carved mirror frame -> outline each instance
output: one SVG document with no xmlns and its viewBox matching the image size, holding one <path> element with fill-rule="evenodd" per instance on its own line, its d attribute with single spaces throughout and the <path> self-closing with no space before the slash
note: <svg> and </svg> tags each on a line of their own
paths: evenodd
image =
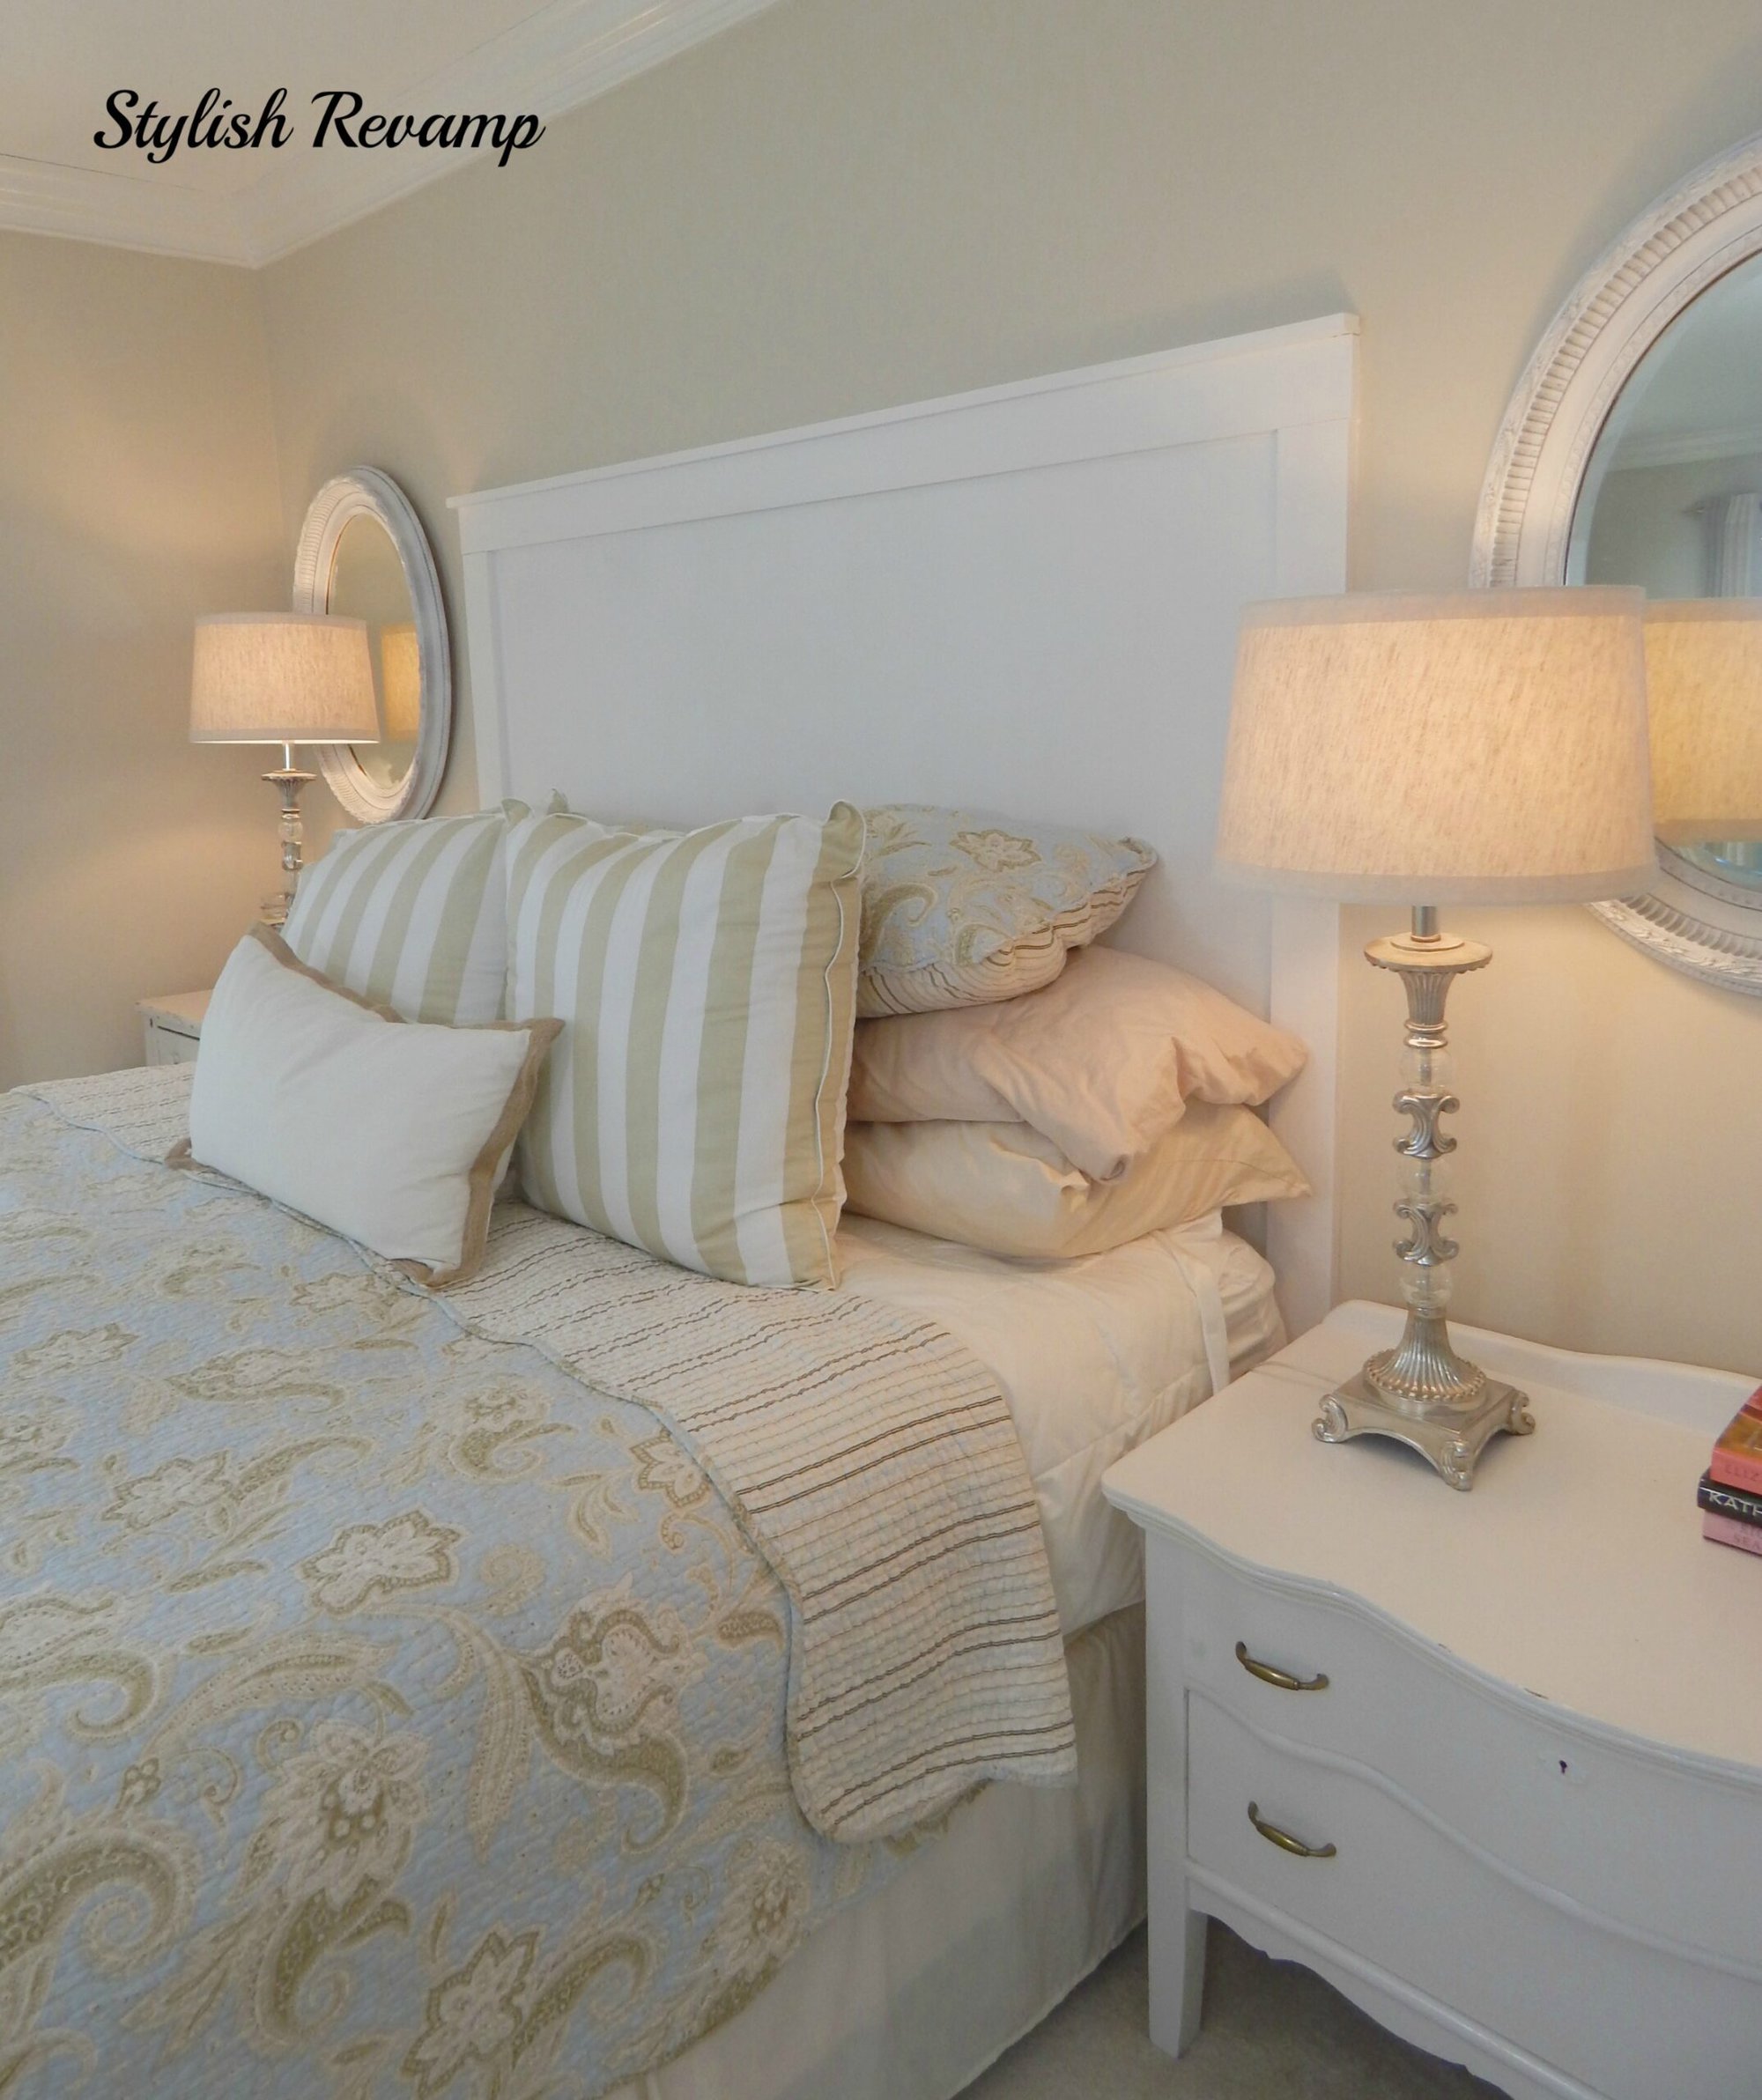
<svg viewBox="0 0 1762 2100">
<path fill-rule="evenodd" d="M 396 549 L 411 603 L 417 640 L 420 697 L 418 739 L 410 769 L 401 782 L 387 788 L 372 780 L 347 743 L 316 747 L 319 764 L 327 784 L 350 815 L 367 824 L 425 816 L 438 795 L 447 764 L 452 715 L 452 687 L 449 640 L 438 575 L 426 532 L 411 507 L 393 479 L 376 469 L 358 466 L 324 483 L 308 507 L 296 551 L 292 600 L 293 610 L 325 612 L 337 543 L 349 522 L 366 514 L 381 523 Z"/>
<path fill-rule="evenodd" d="M 1762 134 L 1699 169 L 1628 227 L 1586 273 L 1558 314 L 1516 387 L 1493 450 L 1477 521 L 1471 580 L 1479 586 L 1556 585 L 1566 581 L 1573 521 L 1594 449 L 1624 387 L 1666 329 L 1696 298 L 1730 270 L 1762 252 Z M 1706 873 L 1661 844 L 1656 882 L 1646 894 L 1589 906 L 1621 935 L 1680 970 L 1722 987 L 1762 996 L 1762 896 Z"/>
</svg>

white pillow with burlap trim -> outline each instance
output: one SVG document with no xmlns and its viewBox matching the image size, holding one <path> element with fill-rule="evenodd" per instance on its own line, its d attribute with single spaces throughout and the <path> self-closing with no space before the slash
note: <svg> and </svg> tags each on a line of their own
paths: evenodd
<svg viewBox="0 0 1762 2100">
<path fill-rule="evenodd" d="M 203 1166 L 236 1180 L 387 1258 L 433 1288 L 464 1281 L 482 1264 L 495 1187 L 532 1100 L 539 1068 L 561 1025 L 552 1018 L 455 1028 L 411 1022 L 330 985 L 300 963 L 275 933 L 260 926 L 241 941 L 222 972 L 207 1011 L 190 1098 L 190 1135 L 170 1154 L 172 1163 Z"/>
</svg>

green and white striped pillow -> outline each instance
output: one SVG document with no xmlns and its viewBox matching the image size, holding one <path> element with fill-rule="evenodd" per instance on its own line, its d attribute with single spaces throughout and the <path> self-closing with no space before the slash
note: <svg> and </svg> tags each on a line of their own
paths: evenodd
<svg viewBox="0 0 1762 2100">
<path fill-rule="evenodd" d="M 843 802 L 823 823 L 801 817 L 751 817 L 679 835 L 619 832 L 568 814 L 531 815 L 511 824 L 507 863 L 510 1011 L 564 1019 L 520 1143 L 522 1181 L 529 1202 L 692 1269 L 738 1283 L 777 1288 L 837 1282 L 833 1241 L 843 1194 L 839 1165 L 854 1024 L 864 820 Z"/>
<path fill-rule="evenodd" d="M 459 817 L 393 822 L 338 833 L 323 856 L 302 873 L 282 936 L 300 961 L 359 997 L 389 1006 L 406 1020 L 461 1026 L 496 1020 L 503 1016 L 506 966 L 505 855 L 509 815 L 525 816 L 524 804 Z"/>
</svg>

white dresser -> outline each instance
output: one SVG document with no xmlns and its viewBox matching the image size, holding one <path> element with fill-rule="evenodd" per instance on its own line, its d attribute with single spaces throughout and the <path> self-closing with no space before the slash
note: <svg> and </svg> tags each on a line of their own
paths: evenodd
<svg viewBox="0 0 1762 2100">
<path fill-rule="evenodd" d="M 1762 2100 L 1762 1560 L 1702 1540 L 1694 1490 L 1714 1439 L 1755 1381 L 1705 1370 L 1566 1354 L 1464 1328 L 1463 1351 L 1531 1394 L 1537 1434 L 1491 1445 L 1470 1494 L 1454 1494 L 1413 1454 L 1382 1438 L 1325 1447 L 1309 1433 L 1319 1395 L 1399 1333 L 1396 1312 L 1355 1303 L 1114 1466 L 1103 1487 L 1147 1534 L 1151 2033 L 1177 2055 L 1198 2029 L 1207 1914 L 1274 1955 L 1307 1963 L 1389 2028 L 1526 2100 Z"/>
</svg>

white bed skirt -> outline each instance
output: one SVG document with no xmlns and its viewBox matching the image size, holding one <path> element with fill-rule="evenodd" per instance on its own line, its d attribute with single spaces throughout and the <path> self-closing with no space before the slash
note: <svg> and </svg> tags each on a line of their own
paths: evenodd
<svg viewBox="0 0 1762 2100">
<path fill-rule="evenodd" d="M 951 2100 L 1002 2052 L 1040 2022 L 1144 1915 L 1144 1611 L 1133 1606 L 1092 1627 L 1068 1649 L 1079 1755 L 1078 1786 L 1062 1792 L 997 1784 L 959 1812 L 945 1836 L 925 1845 L 882 1890 L 829 1920 L 748 2008 L 662 2070 L 620 2088 L 609 2100 Z"/>
</svg>

